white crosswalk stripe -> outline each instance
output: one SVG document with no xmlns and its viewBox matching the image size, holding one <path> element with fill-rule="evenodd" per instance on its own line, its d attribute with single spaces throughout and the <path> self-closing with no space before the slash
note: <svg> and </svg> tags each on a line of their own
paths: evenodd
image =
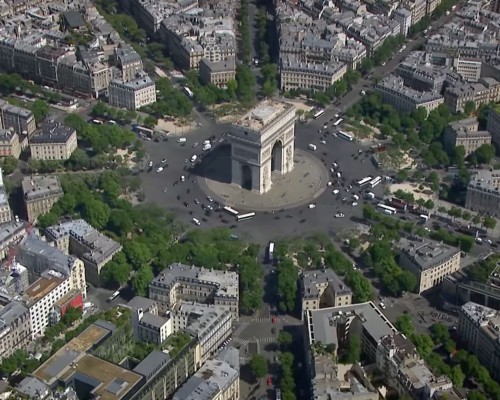
<svg viewBox="0 0 500 400">
<path fill-rule="evenodd" d="M 272 343 L 277 341 L 277 338 L 273 336 L 268 337 L 258 338 L 259 343 Z"/>
<path fill-rule="evenodd" d="M 233 338 L 232 340 L 233 342 L 242 346 L 246 346 L 248 344 L 248 340 L 243 339 L 239 338 Z"/>
<path fill-rule="evenodd" d="M 255 317 L 257 318 L 253 318 L 252 321 L 258 323 L 272 323 L 272 318 L 268 317 Z M 274 318 L 274 323 L 277 324 L 281 322 L 279 318 L 275 317 Z"/>
</svg>

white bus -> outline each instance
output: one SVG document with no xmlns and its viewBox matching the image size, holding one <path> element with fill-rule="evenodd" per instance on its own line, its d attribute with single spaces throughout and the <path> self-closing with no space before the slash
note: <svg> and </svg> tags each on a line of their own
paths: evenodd
<svg viewBox="0 0 500 400">
<path fill-rule="evenodd" d="M 339 118 L 333 125 L 334 126 L 336 126 L 341 125 L 339 124 L 343 122 L 343 118 Z"/>
<path fill-rule="evenodd" d="M 380 210 L 389 215 L 393 215 L 397 213 L 397 209 L 393 207 L 391 207 L 381 203 L 380 202 L 377 206 Z"/>
<path fill-rule="evenodd" d="M 324 114 L 325 110 L 323 109 L 322 109 L 318 111 L 314 114 L 314 119 L 316 119 L 320 117 L 320 116 Z"/>
<path fill-rule="evenodd" d="M 380 176 L 377 176 L 377 177 L 370 181 L 370 187 L 373 188 L 377 186 L 377 185 L 381 183 L 382 179 Z"/>
<path fill-rule="evenodd" d="M 271 264 L 273 263 L 274 257 L 274 246 L 275 246 L 273 242 L 270 242 L 268 248 L 268 263 Z"/>
<path fill-rule="evenodd" d="M 236 217 L 237 215 L 238 217 L 239 212 L 235 210 L 228 206 L 225 206 L 223 209 L 225 212 L 231 215 Z"/>
<path fill-rule="evenodd" d="M 185 93 L 188 97 L 193 98 L 194 94 L 193 93 L 188 87 L 184 87 L 183 89 Z"/>
<path fill-rule="evenodd" d="M 118 290 L 114 292 L 107 300 L 107 302 L 111 302 L 112 301 L 119 296 L 120 292 L 120 290 Z"/>
<path fill-rule="evenodd" d="M 372 181 L 372 177 L 370 176 L 368 176 L 356 182 L 356 184 L 358 187 L 362 187 L 368 184 Z"/>
<path fill-rule="evenodd" d="M 347 133 L 342 131 L 338 131 L 338 136 L 344 139 L 349 141 L 353 141 L 353 136 Z"/>
<path fill-rule="evenodd" d="M 256 214 L 254 213 L 256 212 L 249 212 L 251 213 L 244 214 L 240 214 L 236 216 L 236 218 L 238 222 L 248 220 L 254 218 Z"/>
</svg>

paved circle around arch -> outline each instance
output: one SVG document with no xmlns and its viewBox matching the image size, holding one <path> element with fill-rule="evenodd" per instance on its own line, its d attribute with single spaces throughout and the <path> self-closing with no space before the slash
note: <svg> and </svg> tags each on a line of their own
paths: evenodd
<svg viewBox="0 0 500 400">
<path fill-rule="evenodd" d="M 329 178 L 328 171 L 321 161 L 309 152 L 295 149 L 294 168 L 290 173 L 283 175 L 272 173 L 272 188 L 266 193 L 260 194 L 243 189 L 239 186 L 199 176 L 198 181 L 201 187 L 205 192 L 223 204 L 239 210 L 260 211 L 269 211 L 297 207 L 311 202 L 322 194 L 327 186 Z"/>
</svg>

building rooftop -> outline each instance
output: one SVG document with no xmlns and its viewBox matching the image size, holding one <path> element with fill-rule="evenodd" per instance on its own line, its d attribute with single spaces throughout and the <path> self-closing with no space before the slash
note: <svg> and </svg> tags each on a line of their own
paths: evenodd
<svg viewBox="0 0 500 400">
<path fill-rule="evenodd" d="M 65 348 L 73 351 L 80 352 L 86 352 L 99 343 L 105 339 L 112 331 L 94 323 L 92 324 L 81 333 L 64 346 Z"/>
<path fill-rule="evenodd" d="M 62 237 L 69 235 L 72 239 L 77 241 L 85 247 L 86 251 L 79 256 L 83 260 L 99 266 L 122 248 L 121 244 L 106 236 L 94 228 L 83 219 L 79 219 L 66 222 L 49 227 L 46 231 L 49 236 L 57 240 Z"/>
<path fill-rule="evenodd" d="M 137 310 L 141 309 L 145 311 L 152 309 L 155 305 L 157 303 L 153 300 L 140 296 L 135 296 L 134 298 L 127 303 L 127 307 L 131 308 L 133 310 Z"/>
<path fill-rule="evenodd" d="M 239 379 L 239 372 L 231 367 L 228 363 L 218 360 L 209 360 L 173 395 L 173 400 L 212 400 L 218 394 L 222 392 L 235 381 Z"/>
<path fill-rule="evenodd" d="M 404 81 L 401 77 L 389 74 L 376 84 L 375 88 L 382 91 L 386 91 L 396 93 L 401 96 L 417 104 L 422 104 L 433 101 L 439 100 L 443 98 L 441 94 L 433 92 L 427 91 L 424 92 L 416 90 L 404 85 Z"/>
<path fill-rule="evenodd" d="M 301 282 L 303 286 L 303 298 L 307 299 L 309 298 L 313 299 L 318 298 L 320 292 L 319 290 L 319 286 L 327 284 L 334 291 L 337 296 L 348 295 L 352 295 L 352 291 L 341 279 L 333 270 L 328 268 L 323 270 L 316 270 L 304 271 L 301 277 Z"/>
<path fill-rule="evenodd" d="M 497 341 L 500 345 L 500 314 L 497 310 L 471 302 L 468 302 L 462 306 L 461 310 L 463 314 L 477 326 L 481 328 L 483 332 L 493 340 Z"/>
<path fill-rule="evenodd" d="M 295 106 L 288 103 L 274 100 L 264 100 L 258 104 L 251 110 L 233 124 L 236 127 L 245 129 L 249 129 L 255 132 L 261 133 L 277 119 Z"/>
<path fill-rule="evenodd" d="M 35 201 L 44 198 L 48 197 L 59 196 L 63 194 L 63 191 L 60 185 L 58 177 L 54 175 L 32 175 L 30 176 L 24 176 L 22 180 L 22 187 L 26 202 L 27 201 Z"/>
<path fill-rule="evenodd" d="M 476 189 L 480 189 L 493 192 L 500 195 L 500 170 L 472 170 L 470 180 L 468 186 Z"/>
<path fill-rule="evenodd" d="M 169 355 L 165 352 L 157 350 L 153 350 L 150 354 L 134 368 L 133 371 L 145 377 L 148 382 L 159 372 L 160 368 L 168 363 L 171 359 Z"/>
<path fill-rule="evenodd" d="M 451 122 L 449 125 L 450 130 L 459 138 L 474 137 L 491 137 L 490 133 L 486 131 L 479 131 L 478 128 L 479 122 L 474 118 L 468 118 L 460 120 Z"/>
<path fill-rule="evenodd" d="M 61 274 L 52 270 L 48 270 L 44 275 L 39 278 L 31 285 L 28 288 L 24 293 L 27 298 L 29 305 L 33 304 L 37 302 L 43 298 L 65 281 L 65 277 Z"/>
<path fill-rule="evenodd" d="M 41 128 L 41 132 L 32 136 L 29 140 L 30 144 L 66 144 L 73 134 L 75 134 L 75 130 L 67 126 L 61 124 L 55 121 L 49 121 L 42 124 Z"/>
<path fill-rule="evenodd" d="M 320 342 L 324 345 L 333 343 L 338 345 L 336 329 L 333 328 L 338 320 L 345 318 L 358 318 L 364 328 L 375 341 L 380 341 L 383 337 L 398 332 L 392 324 L 376 306 L 373 302 L 368 302 L 364 303 L 354 304 L 346 306 L 326 308 L 317 310 L 307 310 L 308 315 L 307 319 L 309 326 L 309 339 L 310 343 Z"/>
<path fill-rule="evenodd" d="M 231 319 L 231 313 L 226 307 L 222 306 L 212 305 L 197 303 L 182 303 L 178 310 L 172 312 L 174 313 L 187 315 L 188 317 L 185 331 L 196 337 L 203 337 L 208 332 L 213 332 L 213 327 L 221 322 L 224 318 L 224 316 Z"/>
<path fill-rule="evenodd" d="M 168 323 L 168 319 L 151 313 L 149 312 L 145 312 L 142 317 L 140 323 L 146 325 L 153 327 L 158 329 L 162 327 L 167 323 Z"/>
<path fill-rule="evenodd" d="M 80 12 L 76 11 L 67 11 L 63 13 L 63 17 L 68 27 L 73 29 L 85 26 L 85 22 Z"/>
<path fill-rule="evenodd" d="M 16 301 L 13 301 L 8 304 L 0 309 L 0 334 L 3 333 L 5 329 L 10 329 L 10 325 L 20 318 L 23 315 L 29 310 L 20 303 Z"/>
<path fill-rule="evenodd" d="M 200 62 L 205 64 L 210 71 L 211 73 L 215 73 L 230 72 L 235 71 L 236 66 L 235 59 L 234 57 L 230 57 L 226 59 L 218 61 L 211 61 L 205 58 L 203 58 Z"/>
<path fill-rule="evenodd" d="M 438 266 L 460 253 L 460 249 L 438 242 L 429 240 L 421 241 L 405 239 L 402 239 L 400 243 L 402 253 L 408 258 L 409 258 L 416 268 L 422 271 Z"/>
<path fill-rule="evenodd" d="M 9 144 L 18 136 L 16 132 L 12 131 L 13 130 L 0 129 L 0 143 L 7 144 Z"/>
<path fill-rule="evenodd" d="M 155 86 L 154 82 L 146 73 L 142 73 L 135 78 L 129 81 L 124 81 L 120 79 L 115 79 L 111 81 L 110 86 L 116 86 L 128 89 L 134 91 L 143 89 L 148 87 Z"/>
<path fill-rule="evenodd" d="M 20 233 L 26 232 L 25 221 L 12 221 L 7 223 L 0 225 L 0 247 L 2 247 L 5 243 L 10 241 L 12 237 Z"/>
<path fill-rule="evenodd" d="M 3 181 L 3 172 L 1 168 L 0 169 L 0 207 L 4 207 L 9 206 L 7 194 L 5 188 Z"/>
<path fill-rule="evenodd" d="M 31 399 L 39 398 L 42 399 L 48 394 L 49 388 L 44 382 L 37 378 L 28 376 L 22 380 L 16 388 L 18 392 L 19 392 L 27 396 Z"/>
<path fill-rule="evenodd" d="M 215 297 L 219 297 L 238 298 L 239 285 L 238 276 L 236 272 L 213 270 L 200 267 L 190 266 L 178 263 L 174 263 L 162 271 L 158 276 L 154 278 L 150 285 L 154 286 L 171 288 L 175 285 L 186 281 L 195 282 L 199 282 L 206 285 L 213 286 L 215 291 Z"/>
</svg>

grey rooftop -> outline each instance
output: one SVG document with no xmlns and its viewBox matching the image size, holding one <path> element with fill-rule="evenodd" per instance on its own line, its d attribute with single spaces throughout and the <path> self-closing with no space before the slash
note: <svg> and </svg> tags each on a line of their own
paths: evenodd
<svg viewBox="0 0 500 400">
<path fill-rule="evenodd" d="M 58 177 L 54 175 L 33 175 L 29 176 L 24 176 L 22 180 L 22 187 L 25 198 L 28 201 L 34 201 L 46 197 L 50 197 L 63 194 L 63 191 L 60 185 Z"/>
<path fill-rule="evenodd" d="M 435 267 L 442 264 L 450 259 L 458 253 L 460 253 L 460 249 L 445 244 L 430 240 L 420 241 L 415 240 L 403 239 L 400 243 L 402 253 L 412 262 L 415 267 L 422 271 Z"/>
</svg>

